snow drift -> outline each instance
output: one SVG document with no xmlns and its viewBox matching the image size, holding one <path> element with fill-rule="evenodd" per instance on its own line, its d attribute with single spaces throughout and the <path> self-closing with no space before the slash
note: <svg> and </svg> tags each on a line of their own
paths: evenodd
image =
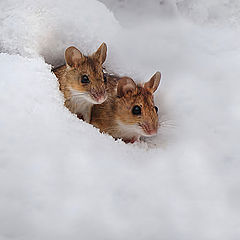
<svg viewBox="0 0 240 240">
<path fill-rule="evenodd" d="M 232 240 L 239 239 L 240 190 L 239 163 L 240 151 L 238 146 L 240 113 L 239 80 L 240 44 L 236 41 L 239 37 L 238 1 L 206 1 L 114 1 L 109 0 L 95 1 L 35 1 L 27 0 L 23 2 L 6 0 L 0 2 L 0 77 L 0 218 L 0 239 L 32 239 L 167 239 Z M 158 136 L 141 143 L 130 145 L 99 133 L 97 129 L 77 119 L 63 105 L 63 98 L 58 89 L 57 79 L 51 72 L 51 65 L 55 66 L 63 62 L 64 47 L 74 44 L 87 54 L 93 52 L 103 40 L 108 44 L 108 59 L 106 66 L 109 71 L 131 76 L 138 82 L 147 80 L 155 71 L 160 70 L 163 75 L 161 86 L 155 95 L 162 123 Z"/>
</svg>

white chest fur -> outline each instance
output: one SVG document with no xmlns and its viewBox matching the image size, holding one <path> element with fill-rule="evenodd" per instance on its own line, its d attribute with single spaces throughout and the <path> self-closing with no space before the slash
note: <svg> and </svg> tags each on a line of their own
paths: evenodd
<svg viewBox="0 0 240 240">
<path fill-rule="evenodd" d="M 72 112 L 76 114 L 82 115 L 85 121 L 89 123 L 90 121 L 91 115 L 91 111 L 93 104 L 94 103 L 89 102 L 88 99 L 87 94 L 73 89 L 70 89 L 71 97 L 70 99 L 71 111 Z"/>
<path fill-rule="evenodd" d="M 118 120 L 116 122 L 116 126 L 118 138 L 129 139 L 135 138 L 138 139 L 140 138 L 142 132 L 140 127 L 134 124 L 135 125 L 127 125 Z"/>
</svg>

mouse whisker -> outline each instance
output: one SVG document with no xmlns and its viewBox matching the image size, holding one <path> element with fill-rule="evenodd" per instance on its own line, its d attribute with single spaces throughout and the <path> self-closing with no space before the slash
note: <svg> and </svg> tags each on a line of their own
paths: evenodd
<svg viewBox="0 0 240 240">
<path fill-rule="evenodd" d="M 173 121 L 169 120 L 161 120 L 163 121 L 159 121 L 159 126 L 160 128 L 165 127 L 174 127 L 172 128 L 176 127 L 176 125 Z"/>
<path fill-rule="evenodd" d="M 70 96 L 74 97 L 77 96 L 88 95 L 85 93 L 79 93 L 77 94 L 73 94 Z"/>
</svg>

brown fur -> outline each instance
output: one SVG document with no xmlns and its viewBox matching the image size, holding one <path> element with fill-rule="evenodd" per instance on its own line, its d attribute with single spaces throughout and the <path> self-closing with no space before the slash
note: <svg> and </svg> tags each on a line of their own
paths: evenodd
<svg viewBox="0 0 240 240">
<path fill-rule="evenodd" d="M 157 133 L 158 125 L 158 116 L 154 104 L 153 93 L 157 88 L 159 84 L 161 75 L 158 71 L 149 81 L 143 85 L 136 85 L 132 79 L 127 77 L 122 78 L 117 81 L 108 80 L 108 84 L 112 83 L 112 86 L 107 89 L 111 89 L 108 99 L 102 104 L 93 106 L 92 113 L 91 124 L 99 128 L 101 132 L 107 133 L 117 139 L 120 138 L 127 142 L 133 142 L 137 140 L 142 136 L 150 136 Z M 137 105 L 141 107 L 141 115 L 134 115 L 132 112 L 133 107 Z M 124 125 L 123 129 L 120 125 Z"/>
<path fill-rule="evenodd" d="M 106 54 L 107 48 L 104 42 L 95 53 L 90 56 L 84 56 L 79 50 L 74 47 L 70 47 L 66 49 L 65 54 L 66 65 L 61 66 L 53 70 L 60 83 L 60 90 L 63 92 L 65 100 L 65 105 L 71 112 L 80 116 L 86 121 L 89 122 L 90 120 L 91 109 L 93 104 L 99 104 L 103 102 L 107 97 L 106 89 L 106 85 L 104 82 L 104 76 L 103 69 L 102 65 L 106 58 Z M 83 75 L 87 75 L 91 83 L 82 83 L 81 79 Z"/>
</svg>

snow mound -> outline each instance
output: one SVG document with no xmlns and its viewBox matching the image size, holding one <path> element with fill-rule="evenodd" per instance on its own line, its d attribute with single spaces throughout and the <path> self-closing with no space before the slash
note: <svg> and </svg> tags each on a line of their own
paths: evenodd
<svg viewBox="0 0 240 240">
<path fill-rule="evenodd" d="M 142 1 L 104 1 L 110 10 L 100 2 L 83 0 L 67 2 L 63 1 L 35 1 L 25 0 L 23 3 L 16 1 L 0 1 L 0 46 L 1 50 L 0 59 L 0 211 L 0 239 L 28 240 L 77 239 L 133 239 L 226 240 L 234 240 L 239 238 L 240 191 L 239 162 L 240 151 L 238 146 L 240 113 L 239 80 L 240 44 L 236 41 L 240 34 L 227 20 L 222 27 L 222 19 L 215 18 L 215 24 L 207 24 L 209 17 L 201 18 L 202 14 L 199 10 L 199 17 L 195 14 L 197 21 L 191 17 L 193 3 L 198 4 L 194 9 L 210 9 L 216 5 L 218 1 L 213 1 L 205 6 L 203 1 L 154 1 Z M 51 66 L 63 62 L 64 47 L 74 44 L 87 54 L 95 50 L 103 40 L 109 45 L 107 68 L 115 72 L 133 77 L 137 82 L 148 80 L 155 71 L 160 70 L 163 76 L 160 88 L 155 94 L 156 104 L 159 108 L 162 127 L 157 137 L 148 139 L 146 143 L 125 144 L 121 141 L 114 141 L 110 136 L 101 134 L 92 126 L 79 120 L 63 106 L 63 98 L 58 89 L 57 79 L 51 72 Z M 225 0 L 218 3 L 225 3 L 220 8 L 223 13 L 228 13 L 234 2 Z M 165 19 L 158 17 L 157 3 L 165 14 Z M 131 23 L 127 21 L 131 12 L 136 8 L 136 12 Z M 151 14 L 154 9 L 157 15 Z M 182 14 L 192 20 L 187 20 Z M 111 11 L 113 10 L 118 22 Z"/>
<path fill-rule="evenodd" d="M 213 0 L 209 1 L 201 0 L 194 1 L 190 0 L 177 0 L 176 4 L 181 14 L 191 19 L 195 22 L 203 24 L 209 24 L 217 26 L 222 25 L 220 26 L 228 25 L 239 28 L 240 26 L 240 18 L 239 14 L 240 10 L 240 2 L 237 0 Z"/>
<path fill-rule="evenodd" d="M 237 0 L 213 0 L 209 1 L 203 0 L 150 0 L 146 1 L 132 0 L 128 1 L 120 0 L 112 1 L 114 0 L 99 0 L 108 6 L 114 13 L 117 18 L 125 25 L 136 25 L 140 24 L 145 23 L 154 19 L 159 19 L 164 20 L 172 18 L 172 19 L 177 18 L 179 19 L 183 16 L 198 24 L 202 24 L 218 26 L 222 27 L 226 25 L 239 28 L 240 26 L 240 18 L 239 14 L 240 10 L 240 2 Z"/>
<path fill-rule="evenodd" d="M 239 232 L 234 228 L 238 218 L 237 186 L 232 177 L 238 175 L 235 161 L 228 156 L 223 159 L 202 142 L 202 136 L 197 136 L 193 133 L 184 134 L 185 140 L 161 149 L 149 149 L 144 144 L 140 146 L 114 142 L 111 137 L 99 134 L 92 126 L 78 120 L 63 107 L 61 96 L 57 88 L 56 79 L 50 71 L 50 67 L 40 59 L 29 59 L 14 55 L 0 54 L 1 89 L 0 96 L 1 107 L 0 150 L 1 154 L 0 169 L 1 173 L 0 216 L 0 227 L 1 239 L 93 239 L 159 239 L 160 235 L 167 239 L 206 239 L 209 235 L 213 239 L 233 239 Z"/>
<path fill-rule="evenodd" d="M 21 2 L 17 0 L 0 1 L 0 17 L 1 21 L 0 30 L 0 48 L 2 52 L 14 53 L 18 53 L 24 56 L 44 56 L 46 62 L 56 66 L 63 63 L 63 54 L 66 47 L 73 45 L 77 46 L 86 54 L 91 53 L 104 41 L 108 42 L 116 32 L 119 26 L 112 13 L 100 2 L 93 0 L 75 0 L 68 2 L 64 0 L 57 1 L 39 0 L 34 1 L 28 0 Z"/>
</svg>

